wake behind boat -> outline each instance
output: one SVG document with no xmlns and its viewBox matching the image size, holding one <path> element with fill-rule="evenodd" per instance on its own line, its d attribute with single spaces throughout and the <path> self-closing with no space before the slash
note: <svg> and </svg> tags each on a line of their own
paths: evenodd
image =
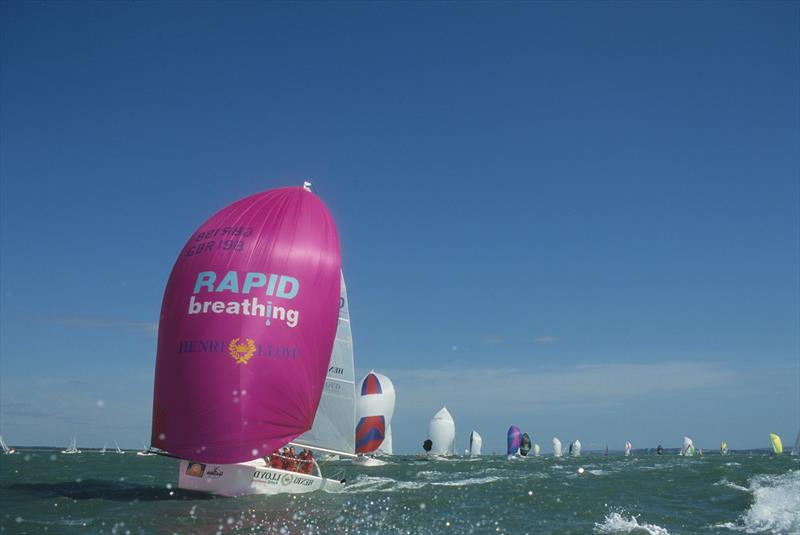
<svg viewBox="0 0 800 535">
<path fill-rule="evenodd" d="M 331 367 L 343 286 L 338 234 L 332 216 L 306 183 L 303 188 L 280 188 L 251 196 L 231 204 L 214 215 L 188 240 L 174 266 L 165 291 L 160 322 L 155 381 L 151 445 L 181 460 L 178 487 L 221 495 L 297 493 L 318 490 L 341 490 L 344 481 L 322 477 L 317 463 L 305 458 L 307 470 L 295 470 L 292 458 L 285 467 L 278 457 L 266 459 L 292 441 L 325 453 L 353 456 L 350 445 L 338 450 L 336 441 L 353 444 L 354 400 L 352 372 Z M 324 406 L 335 406 L 334 394 L 343 396 L 344 413 L 325 411 Z"/>
</svg>

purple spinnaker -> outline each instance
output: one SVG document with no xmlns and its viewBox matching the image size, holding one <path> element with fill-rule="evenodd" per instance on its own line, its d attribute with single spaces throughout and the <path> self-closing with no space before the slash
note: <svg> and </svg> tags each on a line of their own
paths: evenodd
<svg viewBox="0 0 800 535">
<path fill-rule="evenodd" d="M 507 454 L 510 455 L 516 454 L 519 449 L 521 442 L 521 435 L 520 431 L 518 427 L 512 425 L 509 429 L 507 435 Z"/>
<path fill-rule="evenodd" d="M 207 220 L 184 246 L 173 268 L 164 293 L 159 327 L 153 408 L 152 445 L 180 458 L 220 464 L 241 462 L 268 455 L 311 428 L 323 388 L 337 326 L 340 291 L 340 247 L 336 225 L 323 203 L 313 194 L 301 188 L 281 188 L 253 195 L 227 206 Z"/>
</svg>

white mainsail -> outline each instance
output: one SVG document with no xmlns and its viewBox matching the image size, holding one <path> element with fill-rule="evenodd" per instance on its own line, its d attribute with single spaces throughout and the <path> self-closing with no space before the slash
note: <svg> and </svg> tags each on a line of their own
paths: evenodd
<svg viewBox="0 0 800 535">
<path fill-rule="evenodd" d="M 554 457 L 561 457 L 562 455 L 562 444 L 560 440 L 556 437 L 554 437 L 552 441 L 553 449 L 554 453 Z"/>
<path fill-rule="evenodd" d="M 120 454 L 124 454 L 124 451 L 121 450 L 117 441 L 115 439 L 115 453 Z"/>
<path fill-rule="evenodd" d="M 320 403 L 311 429 L 294 440 L 291 444 L 333 454 L 355 457 L 355 395 L 353 342 L 350 322 L 348 298 L 343 274 L 340 274 L 340 302 L 337 329 L 329 366 Z"/>
<path fill-rule="evenodd" d="M 105 454 L 107 450 L 107 444 L 104 444 L 104 445 L 100 451 L 101 454 Z"/>
<path fill-rule="evenodd" d="M 535 443 L 533 448 L 534 454 L 535 458 L 536 457 L 540 456 L 541 448 L 541 446 L 537 443 Z"/>
<path fill-rule="evenodd" d="M 4 454 L 11 454 L 15 453 L 15 450 L 8 447 L 0 434 L 0 447 L 2 447 L 2 450 Z"/>
<path fill-rule="evenodd" d="M 631 455 L 632 448 L 632 444 L 630 441 L 626 441 L 624 451 L 624 456 L 626 456 L 626 457 Z"/>
<path fill-rule="evenodd" d="M 445 456 L 454 455 L 455 449 L 454 443 L 455 441 L 455 425 L 452 417 L 445 406 L 440 411 L 436 413 L 429 423 L 429 432 L 428 436 L 433 443 L 430 455 Z"/>
<path fill-rule="evenodd" d="M 362 419 L 370 417 L 383 417 L 384 426 L 383 439 L 374 453 L 389 455 L 393 454 L 391 428 L 391 423 L 394 411 L 396 395 L 394 386 L 391 380 L 384 375 L 371 370 L 360 383 L 356 404 L 356 434 L 369 442 L 369 437 L 378 435 L 361 435 Z M 363 442 L 356 441 L 356 451 L 363 452 Z M 369 426 L 369 421 L 362 424 Z"/>
<path fill-rule="evenodd" d="M 470 438 L 469 457 L 476 457 L 481 455 L 482 439 L 481 435 L 477 431 L 473 430 L 470 434 Z"/>
<path fill-rule="evenodd" d="M 570 444 L 570 455 L 573 456 L 580 456 L 581 452 L 581 445 L 580 441 L 576 439 L 575 441 Z"/>
</svg>

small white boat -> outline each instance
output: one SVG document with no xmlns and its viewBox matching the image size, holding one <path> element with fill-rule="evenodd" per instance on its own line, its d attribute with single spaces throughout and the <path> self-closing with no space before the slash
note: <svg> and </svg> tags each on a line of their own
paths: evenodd
<svg viewBox="0 0 800 535">
<path fill-rule="evenodd" d="M 627 457 L 631 455 L 632 449 L 632 445 L 631 441 L 626 441 L 624 449 L 624 456 Z"/>
<path fill-rule="evenodd" d="M 118 454 L 123 454 L 125 453 L 119 446 L 116 440 L 115 441 L 115 453 Z"/>
<path fill-rule="evenodd" d="M 143 450 L 137 451 L 136 455 L 139 456 L 154 456 L 157 454 L 151 451 L 150 451 L 148 447 L 146 446 L 144 442 L 142 444 L 142 449 Z"/>
<path fill-rule="evenodd" d="M 356 466 L 367 467 L 375 467 L 387 465 L 387 461 L 382 460 L 370 455 L 358 455 L 354 460 L 353 458 L 352 464 Z"/>
<path fill-rule="evenodd" d="M 107 450 L 107 444 L 104 444 L 104 445 L 99 451 L 100 454 L 105 454 Z"/>
<path fill-rule="evenodd" d="M 8 455 L 17 453 L 15 449 L 9 447 L 5 442 L 1 435 L 0 436 L 0 447 L 2 447 L 2 453 Z"/>
<path fill-rule="evenodd" d="M 70 444 L 67 449 L 61 451 L 62 454 L 77 454 L 81 453 L 81 451 L 77 449 L 76 440 L 74 436 Z"/>
</svg>

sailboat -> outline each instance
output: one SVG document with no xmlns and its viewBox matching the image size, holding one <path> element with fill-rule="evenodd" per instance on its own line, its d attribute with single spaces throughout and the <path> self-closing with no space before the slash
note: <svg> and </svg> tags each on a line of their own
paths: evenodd
<svg viewBox="0 0 800 535">
<path fill-rule="evenodd" d="M 136 452 L 137 457 L 138 456 L 152 456 L 156 455 L 156 453 L 149 450 L 145 443 L 143 441 L 142 443 L 142 450 Z"/>
<path fill-rule="evenodd" d="M 81 451 L 77 449 L 76 441 L 76 437 L 73 437 L 70 444 L 66 449 L 61 452 L 63 454 L 77 454 L 81 453 Z"/>
<path fill-rule="evenodd" d="M 392 454 L 391 421 L 393 415 L 395 402 L 395 391 L 392 382 L 385 376 L 371 370 L 361 382 L 360 393 L 358 397 L 356 406 L 358 423 L 356 427 L 356 437 L 355 450 L 359 455 L 352 463 L 363 466 L 383 466 L 387 462 L 376 458 L 374 453 Z"/>
<path fill-rule="evenodd" d="M 527 433 L 523 433 L 521 439 L 519 453 L 521 457 L 527 457 L 532 447 L 532 442 L 530 437 Z"/>
<path fill-rule="evenodd" d="M 679 455 L 684 456 L 694 456 L 696 451 L 692 439 L 684 435 L 682 447 Z"/>
<path fill-rule="evenodd" d="M 554 437 L 552 441 L 553 450 L 554 454 L 554 457 L 561 457 L 562 455 L 562 444 L 560 440 L 556 437 Z"/>
<path fill-rule="evenodd" d="M 626 441 L 624 449 L 624 456 L 627 457 L 631 455 L 632 449 L 632 445 L 631 441 Z"/>
<path fill-rule="evenodd" d="M 0 434 L 0 446 L 2 449 L 2 453 L 8 455 L 17 453 L 15 449 L 9 447 L 4 440 Z"/>
<path fill-rule="evenodd" d="M 728 446 L 726 441 L 722 441 L 720 445 L 720 454 L 723 455 L 728 455 L 729 451 Z"/>
<path fill-rule="evenodd" d="M 535 443 L 533 447 L 534 455 L 535 457 L 539 457 L 540 456 L 541 448 L 539 444 L 537 443 Z"/>
<path fill-rule="evenodd" d="M 305 183 L 302 188 L 281 188 L 253 195 L 225 207 L 204 223 L 187 242 L 173 268 L 164 295 L 159 332 L 153 407 L 152 446 L 180 460 L 178 487 L 227 496 L 250 494 L 306 493 L 318 490 L 341 491 L 345 481 L 323 477 L 319 465 L 305 456 L 302 471 L 286 469 L 275 452 L 295 440 L 326 453 L 354 456 L 353 450 L 339 452 L 333 430 L 346 443 L 354 441 L 354 394 L 343 394 L 352 409 L 339 416 L 325 413 L 322 393 L 348 389 L 347 383 L 329 380 L 335 370 L 330 370 L 342 294 L 341 258 L 338 233 L 331 214 Z"/>
<path fill-rule="evenodd" d="M 798 432 L 794 446 L 791 456 L 796 456 L 800 455 L 800 431 L 798 431 Z"/>
<path fill-rule="evenodd" d="M 520 430 L 517 426 L 513 425 L 509 427 L 507 434 L 507 457 L 509 460 L 517 458 L 519 455 L 519 451 L 522 439 Z"/>
<path fill-rule="evenodd" d="M 576 440 L 571 443 L 569 447 L 569 452 L 570 456 L 574 456 L 575 457 L 580 456 L 581 452 L 581 445 L 580 441 L 576 439 Z"/>
<path fill-rule="evenodd" d="M 124 451 L 120 449 L 120 448 L 117 441 L 115 439 L 115 453 L 118 454 L 124 454 Z"/>
<path fill-rule="evenodd" d="M 470 434 L 469 439 L 469 448 L 468 453 L 470 457 L 478 457 L 481 455 L 482 439 L 481 435 L 477 431 L 473 430 Z"/>
<path fill-rule="evenodd" d="M 779 455 L 783 453 L 783 447 L 781 439 L 778 435 L 774 433 L 770 433 L 770 438 L 772 445 L 773 451 L 775 455 Z"/>
<path fill-rule="evenodd" d="M 432 442 L 430 451 L 428 451 L 428 457 L 436 459 L 453 456 L 455 452 L 455 425 L 452 416 L 445 406 L 442 409 L 435 414 L 429 423 L 429 440 Z"/>
<path fill-rule="evenodd" d="M 105 454 L 107 450 L 107 444 L 103 444 L 105 445 L 99 451 L 100 454 Z"/>
</svg>

